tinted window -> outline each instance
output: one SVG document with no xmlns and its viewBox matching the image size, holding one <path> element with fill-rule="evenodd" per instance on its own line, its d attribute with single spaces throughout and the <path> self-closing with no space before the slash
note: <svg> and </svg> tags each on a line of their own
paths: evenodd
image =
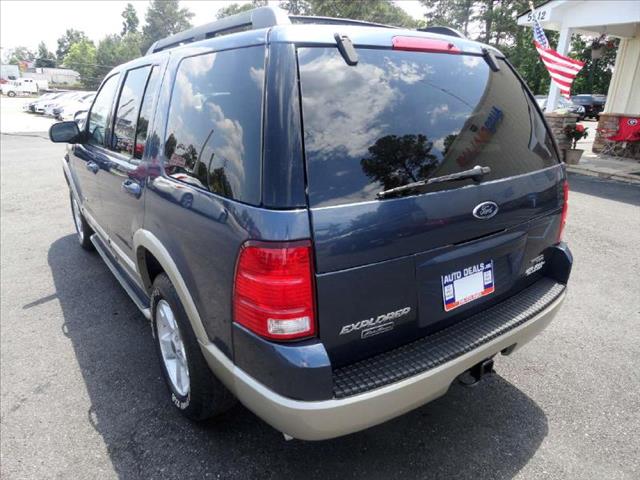
<svg viewBox="0 0 640 480">
<path fill-rule="evenodd" d="M 332 205 L 376 199 L 377 192 L 417 181 L 470 169 L 477 165 L 489 166 L 492 170 L 483 180 L 492 180 L 536 170 L 556 164 L 551 139 L 539 115 L 510 68 L 502 60 L 499 72 L 492 72 L 482 57 L 367 49 L 360 49 L 358 66 L 348 66 L 335 48 L 302 48 L 298 50 L 310 203 L 314 206 Z M 419 192 L 453 188 L 469 184 L 471 179 L 452 183 L 432 184 Z"/>
<path fill-rule="evenodd" d="M 121 92 L 116 113 L 113 132 L 112 149 L 116 152 L 124 155 L 133 156 L 137 121 L 144 91 L 151 67 L 148 66 L 128 71 Z"/>
<path fill-rule="evenodd" d="M 165 169 L 169 175 L 183 179 L 185 174 L 190 176 L 188 182 L 226 197 L 253 204 L 260 204 L 260 162 L 262 97 L 264 70 L 264 47 L 252 47 L 185 58 L 180 64 L 177 73 L 170 108 L 165 145 Z"/>
<path fill-rule="evenodd" d="M 110 113 L 118 82 L 118 75 L 115 75 L 106 80 L 98 94 L 91 109 L 89 120 L 89 143 L 99 145 L 104 145 L 105 134 L 107 126 L 107 121 Z"/>
<path fill-rule="evenodd" d="M 159 67 L 154 67 L 150 75 L 145 92 L 143 102 L 140 111 L 137 127 L 134 154 L 134 158 L 141 159 L 143 155 L 150 120 L 152 114 L 153 100 L 156 93 L 159 74 Z"/>
</svg>

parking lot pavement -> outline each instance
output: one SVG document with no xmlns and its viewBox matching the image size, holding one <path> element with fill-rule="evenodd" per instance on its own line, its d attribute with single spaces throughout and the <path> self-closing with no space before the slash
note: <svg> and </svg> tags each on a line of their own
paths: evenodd
<svg viewBox="0 0 640 480">
<path fill-rule="evenodd" d="M 36 98 L 24 97 L 15 97 L 11 98 L 4 95 L 0 97 L 0 131 L 4 133 L 46 132 L 51 124 L 57 121 L 52 118 L 46 117 L 42 115 L 25 113 L 23 110 L 24 105 L 34 100 Z"/>
<path fill-rule="evenodd" d="M 1 477 L 6 480 L 28 478 L 214 478 L 251 479 L 302 478 L 306 479 L 353 478 L 382 479 L 402 478 L 523 479 L 640 479 L 640 282 L 640 188 L 573 175 L 567 238 L 575 254 L 575 266 L 566 303 L 550 327 L 530 345 L 513 356 L 497 358 L 496 374 L 472 389 L 454 385 L 445 397 L 383 425 L 339 439 L 316 443 L 283 440 L 282 436 L 240 405 L 221 419 L 200 425 L 188 422 L 174 412 L 162 383 L 148 325 L 97 255 L 82 251 L 76 244 L 60 162 L 64 148 L 37 137 L 1 135 L 1 270 L 2 286 L 0 328 L 1 408 Z"/>
</svg>

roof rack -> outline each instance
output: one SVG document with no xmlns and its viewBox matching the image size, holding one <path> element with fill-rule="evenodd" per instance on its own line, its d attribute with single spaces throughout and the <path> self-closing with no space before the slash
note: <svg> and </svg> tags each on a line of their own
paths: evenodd
<svg viewBox="0 0 640 480">
<path fill-rule="evenodd" d="M 391 25 L 357 20 L 344 18 L 327 17 L 319 16 L 306 16 L 290 15 L 289 18 L 291 23 L 304 24 L 317 24 L 340 25 L 367 26 L 390 28 L 399 28 Z"/>
<path fill-rule="evenodd" d="M 388 25 L 341 18 L 305 16 L 289 16 L 286 11 L 277 7 L 267 6 L 236 14 L 181 32 L 155 42 L 147 51 L 147 55 L 164 50 L 170 49 L 181 45 L 241 31 L 272 27 L 278 25 L 285 25 L 293 23 L 303 23 L 364 26 L 370 26 L 390 28 L 397 28 Z"/>
<path fill-rule="evenodd" d="M 188 43 L 246 30 L 265 28 L 277 25 L 290 24 L 289 16 L 286 11 L 276 7 L 259 7 L 259 8 L 229 16 L 173 35 L 155 42 L 147 51 L 147 55 L 179 46 Z"/>
<path fill-rule="evenodd" d="M 419 28 L 418 31 L 425 32 L 434 33 L 443 35 L 454 36 L 460 38 L 466 39 L 466 36 L 457 30 L 453 28 L 445 26 L 429 26 L 431 27 Z"/>
</svg>

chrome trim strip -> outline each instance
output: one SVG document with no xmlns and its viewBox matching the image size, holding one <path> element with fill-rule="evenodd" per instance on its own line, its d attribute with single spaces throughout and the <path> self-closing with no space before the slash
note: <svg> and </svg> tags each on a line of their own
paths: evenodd
<svg viewBox="0 0 640 480">
<path fill-rule="evenodd" d="M 380 199 L 367 200 L 359 202 L 353 202 L 342 204 L 310 207 L 311 211 L 334 209 L 372 204 L 378 204 L 383 201 L 386 202 L 392 202 L 405 200 L 408 198 L 420 198 L 451 191 L 456 190 L 468 189 L 477 187 L 477 185 L 467 185 L 460 187 L 432 192 L 425 192 L 407 197 Z M 535 171 L 498 179 L 481 182 L 482 186 L 505 182 L 554 169 L 558 169 L 561 170 L 563 168 L 561 164 L 557 164 L 541 169 Z"/>
</svg>

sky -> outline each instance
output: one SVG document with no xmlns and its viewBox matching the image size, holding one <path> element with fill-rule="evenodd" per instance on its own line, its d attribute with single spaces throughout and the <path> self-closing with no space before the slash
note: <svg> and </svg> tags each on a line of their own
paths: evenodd
<svg viewBox="0 0 640 480">
<path fill-rule="evenodd" d="M 107 35 L 120 32 L 122 25 L 121 13 L 129 2 L 116 0 L 68 1 L 0 0 L 0 45 L 3 59 L 9 49 L 19 46 L 25 46 L 35 51 L 40 41 L 44 41 L 50 51 L 56 52 L 58 38 L 69 28 L 73 28 L 84 31 L 95 43 Z M 216 11 L 234 1 L 181 0 L 181 5 L 195 14 L 192 21 L 195 26 L 215 20 Z M 402 0 L 394 2 L 416 18 L 422 18 L 425 8 L 416 0 Z M 145 0 L 130 0 L 136 9 L 142 26 L 149 1 Z M 278 0 L 272 0 L 272 4 L 277 4 Z M 247 3 L 242 0 L 235 3 Z"/>
</svg>

